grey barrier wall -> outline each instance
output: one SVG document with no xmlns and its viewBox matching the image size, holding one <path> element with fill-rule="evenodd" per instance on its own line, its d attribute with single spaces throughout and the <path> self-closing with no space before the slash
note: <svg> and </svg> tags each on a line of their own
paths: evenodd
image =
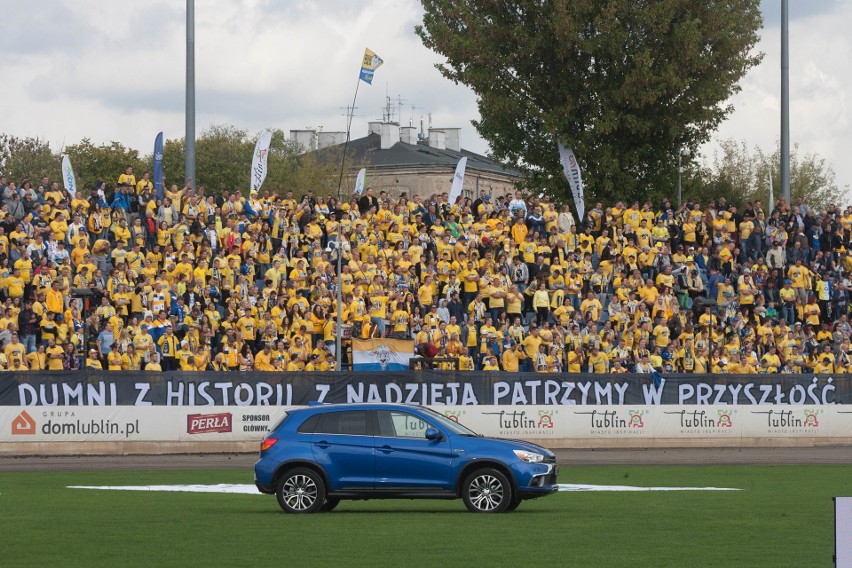
<svg viewBox="0 0 852 568">
<path fill-rule="evenodd" d="M 458 406 L 479 405 L 509 406 L 630 405 L 807 405 L 852 404 L 852 375 L 710 375 L 670 374 L 656 384 L 650 375 L 616 374 L 611 375 L 433 371 L 315 373 L 218 372 L 167 372 L 163 373 L 85 370 L 36 373 L 4 373 L 0 378 L 0 406 L 292 406 L 312 403 L 381 402 Z"/>
</svg>

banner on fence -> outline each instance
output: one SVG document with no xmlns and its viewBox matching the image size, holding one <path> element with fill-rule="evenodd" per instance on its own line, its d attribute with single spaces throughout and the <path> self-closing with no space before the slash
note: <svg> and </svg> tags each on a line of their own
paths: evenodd
<svg viewBox="0 0 852 568">
<path fill-rule="evenodd" d="M 433 406 L 435 410 L 483 435 L 508 438 L 577 440 L 594 439 L 737 439 L 846 438 L 852 436 L 852 412 L 842 405 L 783 406 L 779 405 L 745 406 L 646 405 L 600 406 L 484 406 Z M 185 442 L 198 441 L 247 442 L 260 440 L 290 408 L 262 406 L 168 407 L 31 407 L 9 406 L 0 408 L 0 442 Z"/>
<path fill-rule="evenodd" d="M 387 402 L 443 406 L 495 405 L 499 406 L 648 405 L 783 405 L 802 406 L 852 403 L 852 375 L 666 375 L 657 386 L 649 375 L 620 375 L 464 372 L 452 371 L 419 371 L 297 373 L 175 372 L 158 373 L 86 370 L 37 373 L 3 373 L 0 377 L 0 406 L 280 406 L 303 405 L 313 401 L 332 403 L 361 402 Z M 389 349 L 379 354 L 389 368 L 393 361 Z M 355 364 L 359 364 L 359 348 L 363 343 L 355 341 Z"/>
</svg>

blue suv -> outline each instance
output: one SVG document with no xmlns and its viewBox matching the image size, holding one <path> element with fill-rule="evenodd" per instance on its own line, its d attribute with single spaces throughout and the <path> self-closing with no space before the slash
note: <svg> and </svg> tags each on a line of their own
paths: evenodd
<svg viewBox="0 0 852 568">
<path fill-rule="evenodd" d="M 462 499 L 470 512 L 493 513 L 515 510 L 522 500 L 537 498 L 557 491 L 556 481 L 558 470 L 554 453 L 528 442 L 485 438 L 430 408 L 391 404 L 344 404 L 312 406 L 289 411 L 262 442 L 260 459 L 255 466 L 255 483 L 262 493 L 275 494 L 282 509 L 289 513 L 311 513 L 331 510 L 343 499 L 429 498 L 436 499 Z"/>
</svg>

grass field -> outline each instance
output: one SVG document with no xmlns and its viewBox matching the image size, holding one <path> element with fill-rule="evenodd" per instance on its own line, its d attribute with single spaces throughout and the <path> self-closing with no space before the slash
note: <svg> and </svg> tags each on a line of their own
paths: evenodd
<svg viewBox="0 0 852 568">
<path fill-rule="evenodd" d="M 852 466 L 700 467 L 565 467 L 559 482 L 616 485 L 737 487 L 743 491 L 721 492 L 560 493 L 537 501 L 523 503 L 516 513 L 493 516 L 468 514 L 461 501 L 379 501 L 342 503 L 335 512 L 310 516 L 291 516 L 281 513 L 273 496 L 101 491 L 66 489 L 67 485 L 122 485 L 252 483 L 251 472 L 220 470 L 152 472 L 112 472 L 0 473 L 0 562 L 4 566 L 262 566 L 647 566 L 830 566 L 834 540 L 832 495 L 852 495 Z"/>
</svg>

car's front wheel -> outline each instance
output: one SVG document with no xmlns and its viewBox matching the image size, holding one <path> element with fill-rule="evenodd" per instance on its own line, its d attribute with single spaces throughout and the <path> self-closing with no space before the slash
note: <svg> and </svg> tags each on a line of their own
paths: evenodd
<svg viewBox="0 0 852 568">
<path fill-rule="evenodd" d="M 285 512 L 297 514 L 315 513 L 323 507 L 326 493 L 325 484 L 321 476 L 311 469 L 298 468 L 286 472 L 279 481 L 276 490 L 276 496 L 279 504 Z"/>
<path fill-rule="evenodd" d="M 522 500 L 520 497 L 515 496 L 505 511 L 510 512 L 516 510 L 519 505 L 521 504 Z"/>
<path fill-rule="evenodd" d="M 462 490 L 462 498 L 469 511 L 476 513 L 499 513 L 509 510 L 513 501 L 513 490 L 507 477 L 498 470 L 490 468 L 479 469 L 468 475 L 464 482 Z"/>
</svg>

